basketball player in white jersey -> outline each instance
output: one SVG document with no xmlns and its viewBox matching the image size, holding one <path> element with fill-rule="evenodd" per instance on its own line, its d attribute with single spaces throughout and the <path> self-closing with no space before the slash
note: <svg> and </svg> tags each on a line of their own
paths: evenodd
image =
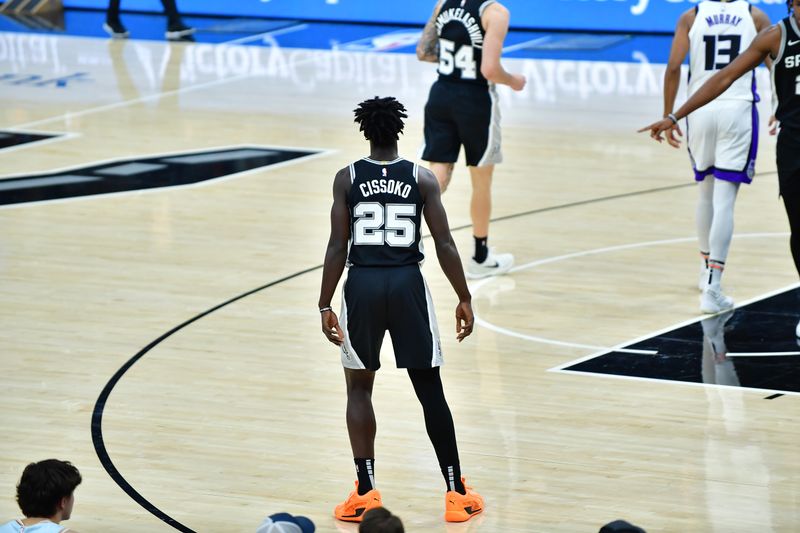
<svg viewBox="0 0 800 533">
<path fill-rule="evenodd" d="M 83 481 L 79 472 L 71 463 L 54 459 L 50 459 L 26 465 L 17 488 L 17 502 L 26 518 L 11 521 L 0 525 L 0 533 L 77 533 L 76 531 L 60 525 L 62 521 L 68 520 L 71 516 L 74 503 L 74 489 Z"/>
<path fill-rule="evenodd" d="M 677 121 L 708 104 L 721 95 L 739 79 L 765 61 L 772 61 L 772 82 L 777 104 L 774 115 L 780 125 L 776 151 L 776 162 L 780 191 L 791 229 L 790 247 L 798 274 L 800 274 L 800 0 L 787 0 L 788 16 L 759 34 L 748 48 L 744 51 L 728 66 L 716 73 L 677 110 L 666 117 L 639 130 L 643 132 L 647 131 L 654 140 L 662 142 L 665 137 L 670 146 L 677 147 L 681 144 L 676 135 L 682 135 Z M 800 322 L 796 327 L 796 334 L 800 338 Z"/>
<path fill-rule="evenodd" d="M 755 72 L 738 80 L 716 100 L 687 119 L 687 132 L 689 152 L 699 190 L 696 218 L 701 264 L 699 287 L 702 292 L 700 306 L 703 313 L 716 313 L 733 306 L 733 300 L 722 292 L 720 283 L 732 237 L 734 204 L 740 183 L 752 182 L 758 141 L 758 122 Z M 744 0 L 723 1 L 705 0 L 682 14 L 677 23 L 664 81 L 664 117 L 671 115 L 680 83 L 681 66 L 688 53 L 690 62 L 688 91 L 690 96 L 717 71 L 727 65 L 749 46 L 759 32 L 771 24 L 765 13 Z"/>
</svg>

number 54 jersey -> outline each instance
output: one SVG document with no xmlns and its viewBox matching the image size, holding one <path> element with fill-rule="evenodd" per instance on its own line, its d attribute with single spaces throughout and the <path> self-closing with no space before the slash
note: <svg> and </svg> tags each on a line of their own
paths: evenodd
<svg viewBox="0 0 800 533">
<path fill-rule="evenodd" d="M 439 78 L 443 80 L 466 82 L 485 86 L 489 83 L 481 73 L 482 49 L 485 36 L 485 30 L 482 25 L 481 18 L 486 8 L 496 0 L 445 0 L 441 7 L 435 22 L 439 41 L 440 52 L 439 63 Z"/>
<path fill-rule="evenodd" d="M 351 187 L 349 195 L 350 226 L 351 232 L 348 255 L 348 266 L 388 267 L 418 264 L 423 261 L 424 255 L 421 240 L 421 223 L 423 204 L 418 184 L 418 165 L 401 158 L 386 162 L 365 158 L 350 164 Z"/>
<path fill-rule="evenodd" d="M 729 2 L 706 0 L 696 6 L 695 20 L 689 32 L 690 48 L 689 96 L 695 92 L 712 76 L 719 70 L 731 63 L 742 51 L 746 50 L 757 35 L 757 31 L 751 13 L 751 6 L 746 0 L 736 0 Z M 731 99 L 752 101 L 757 100 L 754 71 L 750 76 L 743 76 L 736 81 L 717 100 Z"/>
</svg>

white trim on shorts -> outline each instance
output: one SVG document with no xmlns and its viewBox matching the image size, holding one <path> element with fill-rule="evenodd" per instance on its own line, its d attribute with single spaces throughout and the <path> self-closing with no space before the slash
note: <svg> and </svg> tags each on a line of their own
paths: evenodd
<svg viewBox="0 0 800 533">
<path fill-rule="evenodd" d="M 348 320 L 346 300 L 343 287 L 342 294 L 342 304 L 340 316 L 340 326 L 344 334 L 344 341 L 340 348 L 340 354 L 343 367 L 356 370 L 362 370 L 366 369 L 364 364 L 353 347 L 350 338 L 347 326 Z"/>
<path fill-rule="evenodd" d="M 486 149 L 483 155 L 475 167 L 481 167 L 502 163 L 500 119 L 499 99 L 497 95 L 495 84 L 490 83 L 487 90 L 491 100 L 491 112 L 489 124 L 489 132 Z"/>
<path fill-rule="evenodd" d="M 420 269 L 420 276 L 422 277 L 426 298 L 429 327 L 432 337 L 431 367 L 438 367 L 444 364 L 441 346 L 440 336 L 433 303 L 430 290 L 424 275 Z"/>
</svg>

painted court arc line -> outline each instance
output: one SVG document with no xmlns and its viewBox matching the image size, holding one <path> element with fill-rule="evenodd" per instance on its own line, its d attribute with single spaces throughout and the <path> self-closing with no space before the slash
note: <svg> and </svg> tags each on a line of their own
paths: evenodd
<svg viewBox="0 0 800 533">
<path fill-rule="evenodd" d="M 124 477 L 115 466 L 106 448 L 102 428 L 102 422 L 105 406 L 112 391 L 128 370 L 161 342 L 195 322 L 233 303 L 264 290 L 321 269 L 324 265 L 317 265 L 283 277 L 239 295 L 213 307 L 169 330 L 146 346 L 124 364 L 109 380 L 102 390 L 96 402 L 92 413 L 91 430 L 93 444 L 97 455 L 105 470 L 118 486 L 143 508 L 165 523 L 180 531 L 187 533 L 196 533 L 195 531 L 165 513 L 139 493 Z M 695 185 L 692 182 L 673 186 L 638 191 L 613 195 L 542 208 L 495 218 L 490 221 L 495 222 L 596 203 L 666 191 Z M 471 228 L 471 224 L 451 228 L 451 232 Z M 773 174 L 777 172 L 768 172 L 762 174 Z M 427 235 L 422 238 L 431 237 Z"/>
<path fill-rule="evenodd" d="M 150 343 L 124 364 L 111 378 L 102 390 L 94 407 L 92 415 L 91 428 L 92 439 L 97 455 L 104 467 L 111 477 L 132 499 L 149 512 L 166 523 L 178 530 L 187 533 L 195 533 L 194 531 L 171 517 L 152 504 L 130 485 L 118 470 L 111 459 L 106 448 L 102 432 L 102 421 L 104 409 L 110 395 L 116 385 L 130 368 L 156 346 L 169 337 L 202 318 L 228 305 L 268 288 L 301 276 L 307 273 L 320 269 L 319 265 L 292 274 L 251 290 L 217 305 L 171 329 Z"/>
<path fill-rule="evenodd" d="M 642 350 L 622 348 L 622 346 L 633 344 L 639 341 L 628 341 L 612 347 L 607 347 L 564 341 L 520 333 L 491 323 L 479 316 L 476 305 L 474 308 L 476 324 L 501 334 L 539 343 L 572 348 L 577 348 L 594 350 L 600 353 L 611 351 L 634 354 L 653 355 L 659 352 L 652 350 Z M 539 260 L 520 265 L 511 269 L 511 273 L 530 269 L 539 266 L 576 258 L 646 247 L 680 243 L 685 242 L 693 242 L 697 237 L 685 237 L 679 238 L 651 241 L 612 246 L 577 252 Z M 789 233 L 754 233 L 737 235 L 733 236 L 740 239 L 745 238 L 786 237 Z M 492 282 L 496 278 L 487 278 L 472 286 L 473 294 L 477 294 L 486 285 Z M 698 317 L 681 325 L 687 325 L 701 320 L 705 317 Z M 653 333 L 641 338 L 643 340 L 659 333 Z M 679 326 L 673 326 L 663 331 L 669 331 Z M 789 355 L 787 352 L 781 355 Z M 762 299 L 766 297 L 758 297 Z"/>
</svg>

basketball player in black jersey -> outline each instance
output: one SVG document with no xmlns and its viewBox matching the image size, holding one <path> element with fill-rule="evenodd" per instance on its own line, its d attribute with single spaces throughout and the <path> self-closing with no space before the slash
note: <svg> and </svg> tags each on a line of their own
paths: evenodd
<svg viewBox="0 0 800 533">
<path fill-rule="evenodd" d="M 775 115 L 781 126 L 777 144 L 777 163 L 780 191 L 789 220 L 791 231 L 790 245 L 796 268 L 800 275 L 800 0 L 788 0 L 790 15 L 786 18 L 759 33 L 749 47 L 727 66 L 713 76 L 687 100 L 681 108 L 639 131 L 649 131 L 652 138 L 660 142 L 665 138 L 672 147 L 680 147 L 680 141 L 674 134 L 682 135 L 678 121 L 723 93 L 734 81 L 759 65 L 769 57 L 772 61 L 773 88 L 776 94 L 778 103 Z M 795 331 L 800 338 L 800 322 Z"/>
<path fill-rule="evenodd" d="M 359 523 L 368 509 L 381 506 L 381 496 L 374 482 L 374 445 L 376 425 L 371 399 L 375 373 L 380 367 L 379 355 L 385 332 L 390 332 L 398 368 L 406 368 L 424 412 L 425 424 L 446 481 L 445 520 L 453 522 L 466 521 L 483 510 L 483 498 L 465 485 L 461 475 L 453 419 L 444 395 L 439 370 L 442 360 L 438 329 L 431 298 L 419 266 L 424 257 L 421 244 L 421 220 L 424 216 L 434 242 L 440 265 L 460 300 L 455 311 L 457 339 L 461 341 L 471 334 L 474 320 L 470 295 L 458 253 L 450 232 L 437 181 L 432 172 L 398 156 L 397 140 L 404 127 L 405 109 L 395 98 L 376 98 L 361 103 L 355 111 L 355 119 L 370 144 L 370 155 L 339 171 L 334 178 L 330 238 L 325 257 L 319 303 L 323 332 L 329 341 L 340 347 L 347 387 L 347 425 L 357 473 L 356 490 L 333 511 L 337 519 Z M 330 304 L 345 266 L 350 267 L 343 291 L 341 318 L 336 316 Z"/>
<path fill-rule="evenodd" d="M 425 110 L 425 146 L 422 159 L 429 162 L 443 192 L 447 189 L 462 144 L 472 181 L 471 214 L 475 244 L 475 253 L 467 267 L 468 278 L 479 278 L 505 273 L 513 266 L 513 254 L 494 254 L 487 248 L 491 206 L 491 188 L 494 166 L 502 161 L 498 101 L 494 84 L 504 84 L 519 92 L 527 82 L 523 75 L 508 73 L 503 67 L 500 59 L 509 24 L 509 11 L 496 0 L 438 0 L 432 16 L 426 25 L 417 47 L 417 56 L 421 61 L 438 62 L 439 79 L 432 87 Z"/>
</svg>

